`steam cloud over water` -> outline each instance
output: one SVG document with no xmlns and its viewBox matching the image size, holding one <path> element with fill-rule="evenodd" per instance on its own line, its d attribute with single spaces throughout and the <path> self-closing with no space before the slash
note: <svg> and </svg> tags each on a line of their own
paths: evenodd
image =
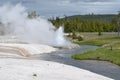
<svg viewBox="0 0 120 80">
<path fill-rule="evenodd" d="M 1 29 L 0 33 L 5 35 L 14 36 L 15 36 L 20 39 L 27 42 L 32 43 L 37 43 L 50 45 L 55 46 L 68 46 L 73 44 L 69 42 L 64 39 L 63 29 L 60 27 L 61 28 L 55 31 L 56 28 L 48 21 L 45 19 L 39 16 L 40 17 L 30 19 L 29 17 L 28 19 L 28 14 L 25 7 L 20 4 L 18 4 L 14 6 L 10 4 L 6 5 L 4 5 L 0 7 L 0 27 Z"/>
<path fill-rule="evenodd" d="M 3 29 L 4 27 L 4 32 L 2 32 L 6 35 L 13 35 L 18 37 L 23 40 L 30 42 L 37 43 L 43 43 L 48 44 L 52 42 L 55 36 L 54 37 L 54 32 L 55 31 L 51 30 L 55 28 L 51 23 L 44 19 L 40 17 L 32 19 L 29 19 L 28 17 L 28 13 L 26 12 L 26 8 L 20 4 L 18 4 L 14 6 L 9 4 L 10 5 L 5 5 L 1 7 L 0 8 L 0 20 L 3 26 L 4 26 Z"/>
</svg>

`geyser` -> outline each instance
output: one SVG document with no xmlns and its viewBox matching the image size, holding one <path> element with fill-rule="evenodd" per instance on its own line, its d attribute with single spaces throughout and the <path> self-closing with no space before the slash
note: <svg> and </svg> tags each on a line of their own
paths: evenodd
<svg viewBox="0 0 120 80">
<path fill-rule="evenodd" d="M 68 41 L 64 38 L 63 27 L 60 27 L 57 31 L 56 29 L 49 21 L 45 19 L 40 16 L 35 18 L 28 18 L 28 14 L 25 7 L 20 4 L 18 4 L 14 6 L 10 4 L 6 4 L 8 5 L 4 5 L 0 7 L 0 26 L 1 30 L 0 33 L 4 35 L 10 36 L 14 36 L 23 41 L 30 43 L 36 43 L 49 45 L 54 46 L 66 47 L 71 46 L 75 46 L 75 45 Z"/>
<path fill-rule="evenodd" d="M 66 43 L 64 42 L 66 42 L 64 38 L 63 27 L 61 25 L 61 28 L 60 26 L 56 32 L 56 37 L 55 44 L 61 46 L 64 44 Z"/>
</svg>

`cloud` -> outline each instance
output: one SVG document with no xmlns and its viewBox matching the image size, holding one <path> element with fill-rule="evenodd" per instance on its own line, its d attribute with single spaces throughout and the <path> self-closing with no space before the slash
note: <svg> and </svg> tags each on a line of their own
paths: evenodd
<svg viewBox="0 0 120 80">
<path fill-rule="evenodd" d="M 68 1 L 73 2 L 113 2 L 113 0 L 68 0 Z M 114 0 L 115 1 L 117 0 Z"/>
<path fill-rule="evenodd" d="M 58 16 L 71 15 L 86 14 L 93 13 L 100 14 L 104 14 L 102 13 L 107 14 L 107 13 L 109 14 L 113 14 L 120 10 L 120 0 L 0 0 L 1 4 L 0 2 L 0 5 L 4 3 L 9 2 L 13 4 L 21 3 L 28 8 L 28 11 L 32 11 L 34 10 L 39 12 L 41 14 L 39 15 L 46 16 Z"/>
</svg>

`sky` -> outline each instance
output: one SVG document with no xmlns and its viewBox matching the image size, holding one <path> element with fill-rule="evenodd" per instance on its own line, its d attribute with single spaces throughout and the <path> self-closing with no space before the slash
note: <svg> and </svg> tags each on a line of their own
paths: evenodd
<svg viewBox="0 0 120 80">
<path fill-rule="evenodd" d="M 120 12 L 120 0 L 0 0 L 0 6 L 7 3 L 16 4 L 20 3 L 26 7 L 27 7 L 27 10 L 30 11 L 36 11 L 42 16 L 49 17 L 53 17 L 57 16 L 61 17 L 66 16 L 76 15 L 91 14 L 91 13 L 98 14 L 117 14 L 118 12 L 119 10 Z"/>
</svg>

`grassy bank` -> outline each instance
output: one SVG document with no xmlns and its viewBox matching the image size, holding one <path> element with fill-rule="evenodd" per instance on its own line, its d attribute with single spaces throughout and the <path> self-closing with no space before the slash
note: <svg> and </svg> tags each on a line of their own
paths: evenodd
<svg viewBox="0 0 120 80">
<path fill-rule="evenodd" d="M 99 37 L 99 38 L 87 40 L 82 41 L 78 41 L 74 42 L 77 44 L 84 45 L 89 45 L 98 46 L 102 46 L 108 44 L 112 44 L 116 43 L 120 41 L 120 38 L 118 37 Z"/>
<path fill-rule="evenodd" d="M 103 34 L 102 36 L 98 36 L 97 33 L 89 34 L 91 33 L 82 33 L 80 34 L 84 36 L 84 40 L 82 41 L 74 41 L 74 43 L 82 45 L 88 45 L 101 46 L 108 44 L 112 44 L 116 43 L 120 41 L 120 37 L 113 36 L 109 36 L 113 34 L 107 35 L 109 34 Z"/>
<path fill-rule="evenodd" d="M 71 57 L 75 59 L 78 60 L 97 60 L 106 61 L 116 64 L 120 66 L 120 49 L 116 49 L 112 50 L 107 48 L 102 48 L 92 51 L 85 52 L 84 54 L 76 54 Z"/>
<path fill-rule="evenodd" d="M 96 50 L 90 51 L 88 51 L 82 54 L 76 54 L 71 57 L 77 60 L 95 60 L 106 61 L 116 64 L 120 66 L 120 38 L 119 37 L 107 36 L 103 36 L 97 37 L 97 36 L 91 39 L 88 39 L 83 41 L 77 42 L 75 42 L 79 44 L 92 45 L 99 46 L 103 46 L 103 47 Z"/>
</svg>

